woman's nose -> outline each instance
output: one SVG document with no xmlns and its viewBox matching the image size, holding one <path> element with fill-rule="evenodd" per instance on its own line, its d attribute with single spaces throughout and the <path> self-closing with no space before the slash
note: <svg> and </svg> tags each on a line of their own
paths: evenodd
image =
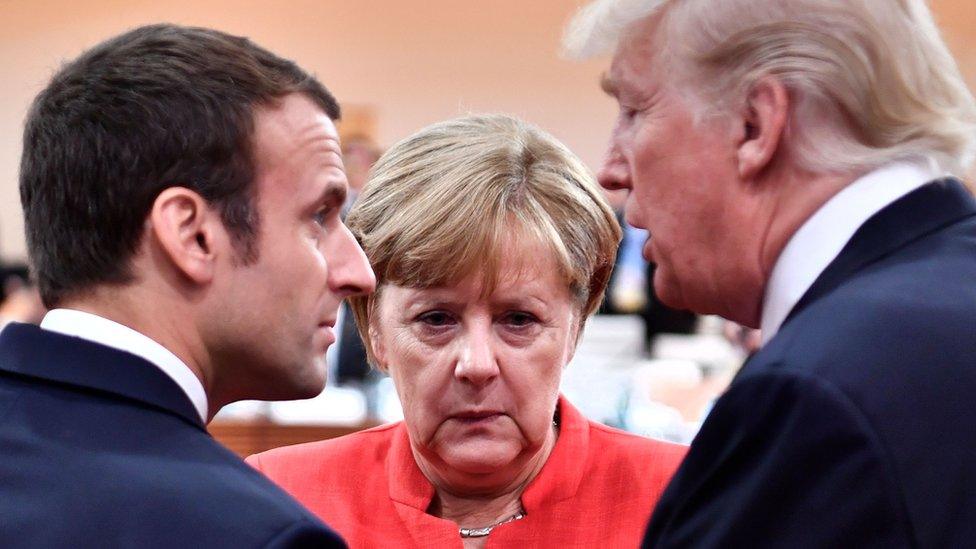
<svg viewBox="0 0 976 549">
<path fill-rule="evenodd" d="M 455 377 L 464 382 L 479 386 L 485 385 L 495 378 L 499 372 L 498 363 L 494 351 L 490 330 L 481 327 L 470 330 L 461 348 L 455 368 Z"/>
</svg>

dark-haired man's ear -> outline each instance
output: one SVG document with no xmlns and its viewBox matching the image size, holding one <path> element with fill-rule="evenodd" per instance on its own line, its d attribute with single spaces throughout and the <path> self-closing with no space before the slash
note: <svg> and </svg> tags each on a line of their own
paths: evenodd
<svg viewBox="0 0 976 549">
<path fill-rule="evenodd" d="M 181 187 L 171 187 L 164 190 L 156 199 L 149 215 L 150 229 L 160 247 L 175 269 L 192 282 L 199 284 L 206 284 L 212 280 L 215 267 L 215 249 L 216 240 L 221 237 L 218 233 L 223 227 L 218 212 L 210 208 L 206 201 L 194 191 Z"/>
<path fill-rule="evenodd" d="M 766 77 L 757 81 L 750 90 L 741 120 L 742 128 L 737 154 L 738 171 L 741 179 L 750 181 L 758 176 L 772 161 L 780 146 L 789 115 L 790 101 L 788 92 L 782 82 L 774 77 Z"/>
</svg>

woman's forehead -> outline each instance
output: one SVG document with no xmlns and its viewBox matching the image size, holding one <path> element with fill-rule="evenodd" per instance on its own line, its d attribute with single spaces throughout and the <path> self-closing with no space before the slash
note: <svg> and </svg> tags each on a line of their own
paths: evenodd
<svg viewBox="0 0 976 549">
<path fill-rule="evenodd" d="M 483 269 L 475 268 L 460 276 L 449 279 L 443 279 L 430 284 L 414 285 L 402 285 L 417 290 L 427 290 L 466 289 L 482 294 L 504 293 L 512 289 L 544 283 L 559 285 L 567 284 L 561 268 L 552 257 L 527 257 L 514 260 L 503 259 L 494 265 Z"/>
<path fill-rule="evenodd" d="M 566 272 L 571 270 L 563 254 L 559 253 L 560 243 L 553 242 L 533 231 L 513 223 L 507 227 L 483 228 L 475 234 L 454 238 L 451 243 L 445 242 L 438 245 L 424 243 L 419 246 L 396 246 L 396 254 L 377 275 L 384 281 L 403 286 L 417 287 L 454 286 L 466 279 L 478 279 L 489 290 L 493 289 L 497 280 L 516 278 L 524 271 L 537 271 L 540 265 Z"/>
</svg>

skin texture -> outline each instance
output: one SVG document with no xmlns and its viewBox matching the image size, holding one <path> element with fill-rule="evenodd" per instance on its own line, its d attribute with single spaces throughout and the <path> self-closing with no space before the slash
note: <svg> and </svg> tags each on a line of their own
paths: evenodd
<svg viewBox="0 0 976 549">
<path fill-rule="evenodd" d="M 252 150 L 255 161 L 255 201 L 259 222 L 257 233 L 257 260 L 245 265 L 216 211 L 194 191 L 178 186 L 165 189 L 156 200 L 148 216 L 143 241 L 133 261 L 136 282 L 122 287 L 98 287 L 62 305 L 104 316 L 142 332 L 174 353 L 200 378 L 208 397 L 211 418 L 226 403 L 248 398 L 269 400 L 307 398 L 320 393 L 326 383 L 325 350 L 335 339 L 333 327 L 342 298 L 374 290 L 375 278 L 361 249 L 338 216 L 347 188 L 335 126 L 325 113 L 304 96 L 295 93 L 269 105 L 256 108 Z"/>
<path fill-rule="evenodd" d="M 738 102 L 730 98 L 725 112 L 696 119 L 692 93 L 678 88 L 691 85 L 675 79 L 676 69 L 655 56 L 654 38 L 663 13 L 634 24 L 621 40 L 602 86 L 620 106 L 599 181 L 606 189 L 630 191 L 625 206 L 625 221 L 636 227 L 648 229 L 650 236 L 643 249 L 644 258 L 657 264 L 653 285 L 660 299 L 671 307 L 707 314 L 718 314 L 747 326 L 758 327 L 765 284 L 779 255 L 794 232 L 817 208 L 854 178 L 806 174 L 794 166 L 783 140 L 790 109 L 790 97 L 783 83 L 771 76 L 757 81 Z"/>
<path fill-rule="evenodd" d="M 266 386 L 264 398 L 306 398 L 320 393 L 325 384 L 324 352 L 335 340 L 333 329 L 341 300 L 356 293 L 370 292 L 376 282 L 363 252 L 338 215 L 348 189 L 335 124 L 308 99 L 293 94 L 277 106 L 257 111 L 255 134 L 256 177 L 261 228 L 258 261 L 246 266 L 224 265 L 227 283 L 221 317 L 233 319 L 230 333 L 219 334 L 214 344 L 219 347 L 225 340 L 234 342 L 222 361 L 239 365 L 227 370 L 233 378 L 241 375 L 246 367 L 256 384 L 243 389 L 252 394 L 258 386 Z M 234 382 L 229 379 L 223 384 L 232 387 Z"/>
<path fill-rule="evenodd" d="M 497 287 L 490 295 L 482 296 L 481 276 L 476 273 L 450 287 L 422 289 L 386 285 L 382 289 L 370 334 L 380 367 L 390 373 L 399 393 L 415 459 L 437 492 L 430 512 L 466 527 L 484 526 L 518 511 L 521 492 L 540 470 L 556 442 L 557 432 L 552 423 L 562 371 L 573 355 L 579 324 L 579 308 L 549 251 L 513 243 L 511 255 L 501 264 Z M 529 264 L 519 258 L 536 258 Z"/>
</svg>

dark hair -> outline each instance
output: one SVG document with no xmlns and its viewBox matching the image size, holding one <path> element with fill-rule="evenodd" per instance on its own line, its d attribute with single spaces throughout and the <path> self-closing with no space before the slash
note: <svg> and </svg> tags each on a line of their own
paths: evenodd
<svg viewBox="0 0 976 549">
<path fill-rule="evenodd" d="M 132 280 L 131 259 L 140 242 L 144 222 L 157 196 L 168 187 L 183 186 L 193 190 L 218 209 L 243 264 L 255 260 L 258 218 L 254 206 L 252 139 L 255 108 L 294 92 L 306 95 L 334 120 L 339 118 L 339 106 L 324 86 L 290 60 L 283 59 L 243 38 L 208 29 L 162 24 L 141 27 L 99 44 L 61 68 L 35 100 L 26 120 L 20 178 L 20 188 L 30 260 L 44 303 L 51 308 L 67 296 L 103 283 L 124 283 Z"/>
</svg>

